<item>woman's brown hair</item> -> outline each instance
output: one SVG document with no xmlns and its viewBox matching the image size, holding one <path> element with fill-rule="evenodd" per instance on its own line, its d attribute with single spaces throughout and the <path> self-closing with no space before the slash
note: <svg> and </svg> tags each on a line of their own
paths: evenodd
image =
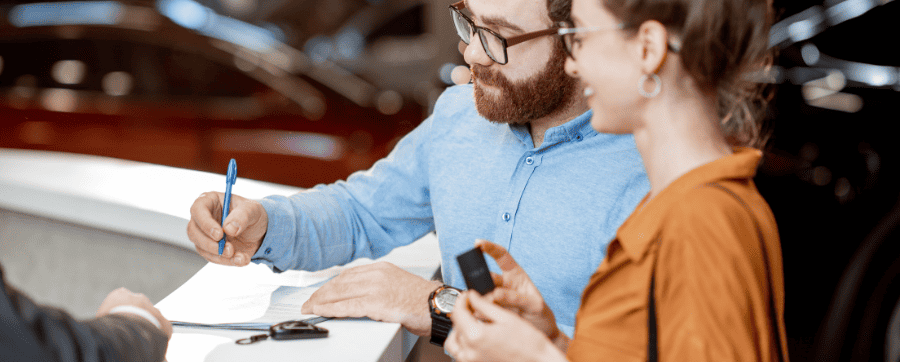
<svg viewBox="0 0 900 362">
<path fill-rule="evenodd" d="M 683 67 L 694 79 L 702 91 L 716 95 L 722 130 L 732 145 L 758 146 L 763 142 L 760 132 L 760 122 L 768 100 L 763 94 L 763 86 L 747 80 L 748 72 L 762 69 L 773 61 L 768 45 L 768 34 L 773 14 L 770 0 L 600 0 L 609 10 L 625 24 L 626 30 L 635 30 L 645 21 L 656 20 L 681 39 L 680 55 Z"/>
</svg>

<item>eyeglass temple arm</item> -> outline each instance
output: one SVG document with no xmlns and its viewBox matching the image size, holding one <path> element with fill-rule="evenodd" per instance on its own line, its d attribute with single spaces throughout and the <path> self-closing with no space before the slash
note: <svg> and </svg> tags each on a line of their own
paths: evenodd
<svg viewBox="0 0 900 362">
<path fill-rule="evenodd" d="M 539 37 L 553 34 L 557 34 L 559 28 L 551 28 L 543 30 L 525 34 L 518 36 L 507 38 L 507 47 L 515 45 L 519 43 L 533 39 Z"/>
</svg>

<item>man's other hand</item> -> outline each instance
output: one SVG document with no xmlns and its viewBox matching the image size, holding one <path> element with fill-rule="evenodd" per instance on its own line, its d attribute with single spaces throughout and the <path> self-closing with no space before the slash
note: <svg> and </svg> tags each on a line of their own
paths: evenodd
<svg viewBox="0 0 900 362">
<path fill-rule="evenodd" d="M 224 200 L 224 193 L 218 192 L 207 192 L 200 195 L 190 208 L 191 217 L 187 229 L 187 235 L 194 244 L 199 255 L 211 262 L 224 265 L 245 266 L 249 264 L 251 258 L 259 248 L 267 231 L 268 221 L 266 212 L 260 202 L 232 194 L 229 213 L 224 222 L 224 229 L 220 224 Z M 218 255 L 218 244 L 224 232 L 226 236 L 226 244 L 222 254 Z"/>
<path fill-rule="evenodd" d="M 123 287 L 115 290 L 108 294 L 97 310 L 96 316 L 101 317 L 109 314 L 112 309 L 119 306 L 133 306 L 145 310 L 155 317 L 160 324 L 160 328 L 170 339 L 173 333 L 173 328 L 171 324 L 151 302 L 144 294 L 138 293 L 134 293 Z"/>
<path fill-rule="evenodd" d="M 437 281 L 429 281 L 408 272 L 390 263 L 379 262 L 348 269 L 322 286 L 310 298 L 302 307 L 302 313 L 328 317 L 367 317 L 378 321 L 400 323 L 411 332 L 420 336 L 430 335 L 431 321 L 428 300 L 429 294 L 443 284 Z"/>
</svg>

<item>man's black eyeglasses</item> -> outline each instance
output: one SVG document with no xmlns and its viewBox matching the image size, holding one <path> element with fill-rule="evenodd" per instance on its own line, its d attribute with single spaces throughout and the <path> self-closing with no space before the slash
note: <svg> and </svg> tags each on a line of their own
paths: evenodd
<svg viewBox="0 0 900 362">
<path fill-rule="evenodd" d="M 467 16 L 460 11 L 466 8 L 463 0 L 449 6 L 451 14 L 458 34 L 465 43 L 469 44 L 473 35 L 477 32 L 479 36 L 485 52 L 494 62 L 505 65 L 508 61 L 507 48 L 529 40 L 544 36 L 557 34 L 557 28 L 550 28 L 543 30 L 531 32 L 508 38 L 505 38 L 494 31 L 486 28 L 475 25 L 473 21 Z"/>
</svg>

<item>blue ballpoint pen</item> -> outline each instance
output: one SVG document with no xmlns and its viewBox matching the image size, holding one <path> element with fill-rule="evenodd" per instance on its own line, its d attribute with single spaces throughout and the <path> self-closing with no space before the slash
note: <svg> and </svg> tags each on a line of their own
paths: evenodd
<svg viewBox="0 0 900 362">
<path fill-rule="evenodd" d="M 228 215 L 229 211 L 230 200 L 232 192 L 232 186 L 236 180 L 236 163 L 235 159 L 231 159 L 228 168 L 226 176 L 226 190 L 224 198 L 224 202 L 222 216 L 222 226 L 224 232 L 225 220 Z M 225 236 L 223 231 L 223 236 L 219 243 L 218 254 L 220 255 L 223 253 L 225 245 Z"/>
</svg>

